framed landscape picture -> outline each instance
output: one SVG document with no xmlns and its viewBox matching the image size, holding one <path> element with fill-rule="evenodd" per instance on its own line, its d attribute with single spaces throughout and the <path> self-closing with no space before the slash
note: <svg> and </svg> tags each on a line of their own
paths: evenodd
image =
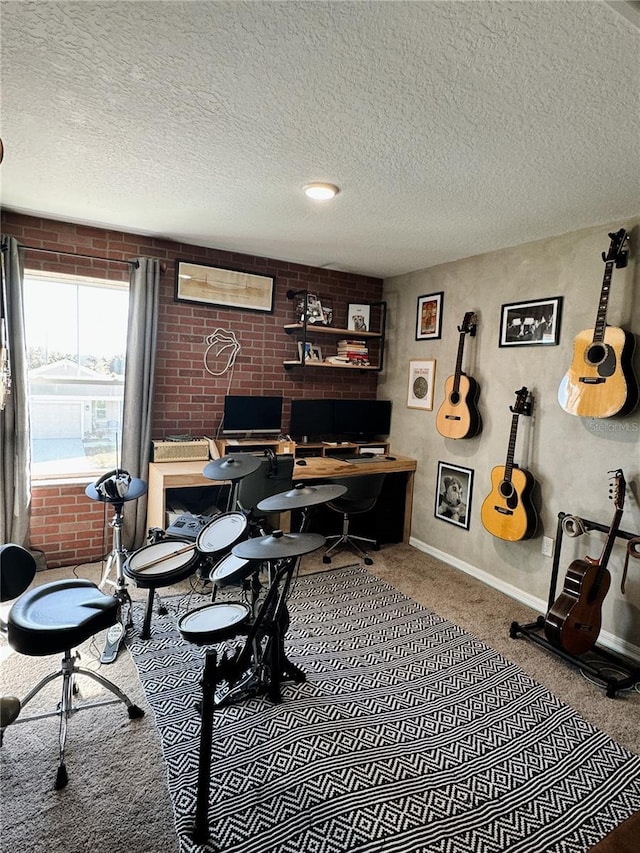
<svg viewBox="0 0 640 853">
<path fill-rule="evenodd" d="M 274 288 L 274 277 L 267 276 L 202 264 L 196 264 L 186 261 L 176 261 L 175 300 L 179 302 L 194 302 L 213 306 L 265 312 L 269 313 L 273 312 Z"/>
</svg>

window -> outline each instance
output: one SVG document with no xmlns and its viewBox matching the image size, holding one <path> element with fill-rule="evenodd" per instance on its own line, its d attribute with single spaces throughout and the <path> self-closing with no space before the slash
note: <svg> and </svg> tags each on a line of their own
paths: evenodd
<svg viewBox="0 0 640 853">
<path fill-rule="evenodd" d="M 56 478 L 91 477 L 116 467 L 121 442 L 128 303 L 128 283 L 84 277 L 25 271 L 24 284 L 26 338 L 31 428 L 32 476 L 33 481 Z"/>
</svg>

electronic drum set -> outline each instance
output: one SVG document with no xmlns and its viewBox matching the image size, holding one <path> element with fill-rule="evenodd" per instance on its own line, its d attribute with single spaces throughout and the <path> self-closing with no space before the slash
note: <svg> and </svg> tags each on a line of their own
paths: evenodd
<svg viewBox="0 0 640 853">
<path fill-rule="evenodd" d="M 211 646 L 240 636 L 245 639 L 236 655 L 238 679 L 217 692 L 215 705 L 229 704 L 250 696 L 265 694 L 274 702 L 281 701 L 281 683 L 286 677 L 300 683 L 305 676 L 285 655 L 285 636 L 289 626 L 287 599 L 302 556 L 318 549 L 326 543 L 323 536 L 308 532 L 311 509 L 345 494 L 343 485 L 296 485 L 288 491 L 265 498 L 256 507 L 261 514 L 299 511 L 299 528 L 296 532 L 266 531 L 248 512 L 235 509 L 239 482 L 260 467 L 259 456 L 233 453 L 207 464 L 202 472 L 208 479 L 231 482 L 226 511 L 217 515 L 200 530 L 195 540 L 167 537 L 164 531 L 156 531 L 154 541 L 129 554 L 122 547 L 123 504 L 146 493 L 146 484 L 134 478 L 127 494 L 103 494 L 92 484 L 85 492 L 92 499 L 106 501 L 114 506 L 114 545 L 101 582 L 103 586 L 112 567 L 116 568 L 115 594 L 129 610 L 128 620 L 122 619 L 121 635 L 131 623 L 130 600 L 126 579 L 149 592 L 141 633 L 143 640 L 149 637 L 156 590 L 178 583 L 197 573 L 211 585 L 211 602 L 186 613 L 178 620 L 178 628 L 184 639 L 200 646 Z M 216 600 L 218 590 L 231 587 L 240 588 L 242 601 Z"/>
<path fill-rule="evenodd" d="M 301 558 L 325 545 L 325 536 L 308 532 L 311 509 L 345 494 L 345 485 L 299 483 L 289 490 L 266 498 L 256 504 L 260 513 L 299 511 L 299 531 L 283 532 L 280 528 L 267 533 L 248 512 L 236 510 L 239 481 L 259 468 L 259 458 L 250 454 L 233 454 L 207 464 L 202 474 L 212 480 L 232 482 L 226 511 L 216 516 L 200 530 L 195 541 L 167 537 L 162 530 L 155 541 L 128 555 L 122 545 L 123 505 L 146 492 L 146 484 L 134 478 L 128 494 L 109 494 L 90 485 L 85 492 L 92 499 L 113 504 L 114 549 L 107 562 L 101 583 L 103 586 L 112 567 L 116 567 L 115 593 L 123 607 L 129 606 L 129 623 L 121 622 L 115 644 L 108 641 L 101 661 L 110 663 L 116 656 L 125 626 L 131 623 L 131 600 L 127 589 L 127 577 L 138 587 L 149 590 L 141 638 L 148 638 L 156 588 L 177 584 L 197 572 L 212 584 L 212 601 L 179 617 L 178 628 L 183 639 L 206 649 L 202 679 L 201 723 L 194 842 L 203 844 L 209 836 L 208 813 L 214 709 L 262 694 L 275 704 L 282 699 L 281 686 L 286 678 L 298 683 L 305 680 L 305 673 L 286 657 L 285 638 L 290 622 L 287 601 Z M 216 601 L 217 591 L 228 587 L 240 587 L 243 599 Z M 219 644 L 239 639 L 232 653 L 227 646 L 220 656 L 218 653 Z"/>
</svg>

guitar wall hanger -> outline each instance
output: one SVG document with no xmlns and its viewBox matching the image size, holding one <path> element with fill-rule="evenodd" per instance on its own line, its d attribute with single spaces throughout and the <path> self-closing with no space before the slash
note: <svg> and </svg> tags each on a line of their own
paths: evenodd
<svg viewBox="0 0 640 853">
<path fill-rule="evenodd" d="M 512 413 L 516 413 L 525 416 L 531 416 L 533 411 L 533 397 L 529 394 L 521 405 L 521 408 L 516 409 L 514 406 L 510 406 L 509 409 Z"/>
<path fill-rule="evenodd" d="M 620 247 L 615 258 L 615 268 L 620 270 L 627 267 L 629 255 L 629 251 L 627 246 L 629 237 L 625 231 L 621 249 Z M 621 235 L 621 232 L 609 232 L 608 236 L 612 242 L 620 239 Z M 606 263 L 608 259 L 608 256 L 606 252 L 601 252 L 602 260 Z"/>
</svg>

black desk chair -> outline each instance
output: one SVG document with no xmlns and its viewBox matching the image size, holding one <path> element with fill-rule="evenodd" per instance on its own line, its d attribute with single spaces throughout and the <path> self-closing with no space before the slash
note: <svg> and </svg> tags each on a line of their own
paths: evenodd
<svg viewBox="0 0 640 853">
<path fill-rule="evenodd" d="M 237 507 L 247 514 L 250 526 L 250 536 L 263 536 L 273 531 L 266 528 L 267 514 L 259 511 L 256 506 L 266 498 L 288 491 L 292 488 L 293 482 L 294 458 L 293 454 L 276 454 L 271 451 L 265 451 L 265 457 L 260 459 L 260 465 L 256 470 L 240 480 L 237 495 Z"/>
<path fill-rule="evenodd" d="M 342 550 L 345 546 L 350 547 L 363 559 L 366 565 L 372 565 L 373 561 L 367 552 L 361 547 L 360 543 L 372 546 L 374 550 L 379 550 L 379 544 L 377 540 L 355 535 L 349 532 L 351 516 L 366 513 L 374 508 L 382 489 L 386 473 L 374 474 L 331 479 L 331 483 L 344 485 L 347 489 L 344 495 L 327 503 L 328 507 L 342 516 L 342 533 L 338 535 L 327 536 L 327 542 L 330 546 L 323 556 L 323 563 L 327 564 L 331 563 L 331 555 L 338 549 Z"/>
<path fill-rule="evenodd" d="M 6 728 L 12 722 L 18 723 L 51 716 L 60 716 L 59 759 L 55 788 L 60 789 L 67 785 L 68 778 L 65 763 L 65 749 L 68 719 L 73 711 L 119 701 L 126 705 L 130 719 L 144 716 L 144 711 L 137 706 L 113 683 L 98 673 L 77 665 L 78 653 L 72 655 L 70 651 L 103 629 L 108 629 L 118 621 L 120 603 L 116 597 L 105 594 L 92 581 L 75 578 L 52 581 L 26 591 L 36 574 L 36 563 L 29 551 L 15 544 L 0 545 L 0 582 L 3 600 L 15 599 L 8 614 L 6 627 L 9 645 L 18 653 L 30 656 L 48 656 L 62 652 L 63 656 L 60 669 L 44 677 L 21 702 L 13 697 L 6 697 L 3 706 L 8 706 L 7 714 L 3 714 L 0 745 Z M 55 711 L 21 719 L 16 719 L 23 708 L 50 682 L 59 677 L 63 679 L 61 703 Z M 73 708 L 73 698 L 76 692 L 75 677 L 78 673 L 93 679 L 116 696 L 115 700 L 99 701 Z"/>
</svg>

